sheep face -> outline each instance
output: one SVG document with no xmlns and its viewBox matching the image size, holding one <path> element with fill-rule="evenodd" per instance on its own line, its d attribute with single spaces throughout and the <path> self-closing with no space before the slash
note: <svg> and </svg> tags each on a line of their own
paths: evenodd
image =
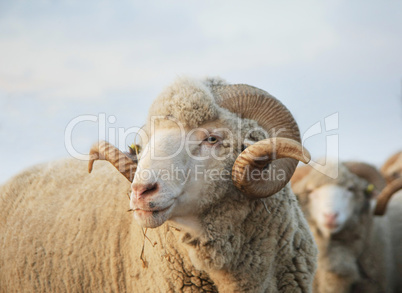
<svg viewBox="0 0 402 293">
<path fill-rule="evenodd" d="M 320 187 L 312 191 L 309 196 L 310 197 L 311 213 L 314 220 L 322 233 L 327 236 L 337 233 L 344 228 L 346 224 L 353 216 L 354 211 L 358 209 L 360 203 L 356 201 L 358 196 L 349 189 L 342 186 L 332 184 L 328 184 Z"/>
<path fill-rule="evenodd" d="M 220 200 L 232 188 L 231 196 L 242 196 L 232 183 L 231 174 L 234 162 L 244 146 L 266 138 L 265 132 L 254 120 L 240 119 L 233 113 L 216 105 L 212 96 L 206 88 L 199 84 L 195 86 L 191 83 L 181 82 L 179 87 L 168 88 L 154 103 L 150 110 L 148 122 L 144 128 L 147 135 L 142 140 L 142 148 L 136 173 L 132 185 L 130 206 L 134 211 L 134 217 L 141 226 L 153 228 L 159 226 L 169 219 L 182 223 L 198 223 L 197 217 L 207 209 L 208 205 Z M 192 229 L 198 228 L 191 224 Z"/>
<path fill-rule="evenodd" d="M 196 223 L 198 217 L 210 203 L 220 200 L 219 196 L 224 196 L 231 187 L 234 195 L 239 194 L 234 187 L 231 180 L 231 169 L 234 162 L 241 149 L 235 146 L 240 145 L 238 138 L 233 135 L 234 126 L 222 120 L 206 123 L 196 128 L 185 128 L 175 127 L 170 119 L 160 121 L 158 125 L 150 135 L 150 139 L 143 147 L 138 166 L 132 185 L 130 206 L 134 211 L 134 217 L 141 226 L 153 228 L 159 226 L 169 219 L 184 223 Z M 243 126 L 247 125 L 247 129 L 254 124 L 254 131 L 248 131 L 248 135 L 239 129 L 241 142 L 251 142 L 262 134 L 261 129 L 251 121 L 243 121 Z"/>
<path fill-rule="evenodd" d="M 299 182 L 293 185 L 293 189 L 300 200 L 303 209 L 309 221 L 313 223 L 318 229 L 320 233 L 327 237 L 338 233 L 347 229 L 357 224 L 363 214 L 370 214 L 374 204 L 370 193 L 367 192 L 367 181 L 348 171 L 345 166 L 340 165 L 339 177 L 335 179 L 330 178 L 320 172 L 313 170 Z"/>
</svg>

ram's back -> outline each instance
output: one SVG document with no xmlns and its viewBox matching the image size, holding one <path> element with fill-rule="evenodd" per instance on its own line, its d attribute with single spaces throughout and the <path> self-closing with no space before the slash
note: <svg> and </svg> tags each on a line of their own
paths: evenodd
<svg viewBox="0 0 402 293">
<path fill-rule="evenodd" d="M 105 162 L 97 162 L 97 170 L 92 174 L 87 173 L 86 162 L 68 159 L 54 162 L 34 167 L 16 176 L 0 187 L 0 292 L 85 291 L 125 291 L 125 277 L 128 273 L 124 271 L 123 261 L 131 262 L 122 255 L 128 249 L 121 243 L 130 243 L 124 240 L 129 234 L 131 215 L 127 214 L 128 204 L 127 196 L 130 186 L 124 177 Z"/>
</svg>

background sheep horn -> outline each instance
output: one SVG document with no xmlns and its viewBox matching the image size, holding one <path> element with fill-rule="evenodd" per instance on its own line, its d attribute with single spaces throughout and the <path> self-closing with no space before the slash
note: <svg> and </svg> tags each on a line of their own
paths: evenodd
<svg viewBox="0 0 402 293">
<path fill-rule="evenodd" d="M 131 159 L 118 149 L 109 143 L 104 141 L 100 141 L 92 146 L 90 150 L 90 155 L 91 157 L 88 163 L 88 171 L 91 172 L 93 168 L 93 164 L 95 160 L 106 160 L 110 162 L 115 168 L 131 182 L 132 182 L 134 177 L 137 166 L 137 162 Z"/>
<path fill-rule="evenodd" d="M 241 118 L 246 118 L 255 120 L 262 128 L 266 130 L 270 138 L 277 137 L 287 138 L 299 144 L 299 153 L 302 148 L 300 144 L 300 134 L 299 129 L 292 115 L 284 105 L 268 93 L 260 89 L 247 85 L 217 85 L 212 87 L 213 92 L 219 105 L 234 113 L 238 113 Z M 232 177 L 234 184 L 248 196 L 254 198 L 258 198 L 267 197 L 274 194 L 281 189 L 288 183 L 294 172 L 298 163 L 299 156 L 281 157 L 277 152 L 270 161 L 269 169 L 271 173 L 268 180 L 260 180 L 254 176 L 254 182 L 250 176 L 243 176 L 232 172 Z M 261 164 L 268 163 L 263 161 L 256 161 L 244 160 L 238 159 L 232 169 L 241 172 L 246 169 L 251 172 L 255 169 L 262 169 Z M 280 170 L 285 174 L 284 178 L 275 176 L 274 171 L 278 172 Z M 305 151 L 305 158 L 309 158 L 309 154 Z"/>
<path fill-rule="evenodd" d="M 400 178 L 393 181 L 386 186 L 378 197 L 377 202 L 374 213 L 376 215 L 380 215 L 380 216 L 384 215 L 387 207 L 388 202 L 391 198 L 393 194 L 402 189 L 402 178 Z"/>
<path fill-rule="evenodd" d="M 386 184 L 385 180 L 383 177 L 376 168 L 368 164 L 359 162 L 345 162 L 344 164 L 351 172 L 364 179 L 370 183 L 374 185 L 375 188 L 373 194 L 374 197 L 378 195 L 385 186 Z"/>
<path fill-rule="evenodd" d="M 397 153 L 391 156 L 384 164 L 381 168 L 381 172 L 387 181 L 388 183 L 395 179 L 396 179 L 391 172 L 391 174 L 390 174 L 388 169 L 394 164 L 398 162 L 396 161 L 402 156 L 402 152 L 397 152 Z"/>
</svg>

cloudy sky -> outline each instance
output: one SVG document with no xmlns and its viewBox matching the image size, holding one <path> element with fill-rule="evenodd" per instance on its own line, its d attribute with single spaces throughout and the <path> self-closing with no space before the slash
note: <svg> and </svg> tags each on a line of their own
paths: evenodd
<svg viewBox="0 0 402 293">
<path fill-rule="evenodd" d="M 298 122 L 305 139 L 305 143 L 315 159 L 328 154 L 344 160 L 361 160 L 379 165 L 389 156 L 402 147 L 402 1 L 380 1 L 363 0 L 349 1 L 183 1 L 170 0 L 136 1 L 40 1 L 0 0 L 0 183 L 26 167 L 38 163 L 69 156 L 67 149 L 73 147 L 77 153 L 85 153 L 97 138 L 109 138 L 109 132 L 142 126 L 149 105 L 157 94 L 178 76 L 188 75 L 193 77 L 220 76 L 231 83 L 247 83 L 266 90 L 278 98 L 292 111 Z M 106 120 L 107 133 L 98 130 L 104 116 Z M 65 136 L 72 138 L 66 145 Z"/>
</svg>

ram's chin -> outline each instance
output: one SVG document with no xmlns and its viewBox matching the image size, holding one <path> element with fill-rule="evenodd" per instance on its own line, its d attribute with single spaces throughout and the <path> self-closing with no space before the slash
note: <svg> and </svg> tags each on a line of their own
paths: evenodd
<svg viewBox="0 0 402 293">
<path fill-rule="evenodd" d="M 138 224 L 143 227 L 146 228 L 155 228 L 160 226 L 169 219 L 170 214 L 171 210 L 171 207 L 161 211 L 153 211 L 135 210 L 134 213 L 134 217 Z"/>
<path fill-rule="evenodd" d="M 321 225 L 319 229 L 320 229 L 321 233 L 326 237 L 330 237 L 332 235 L 336 234 L 341 231 L 343 227 L 341 225 L 337 224 L 338 225 Z"/>
</svg>

